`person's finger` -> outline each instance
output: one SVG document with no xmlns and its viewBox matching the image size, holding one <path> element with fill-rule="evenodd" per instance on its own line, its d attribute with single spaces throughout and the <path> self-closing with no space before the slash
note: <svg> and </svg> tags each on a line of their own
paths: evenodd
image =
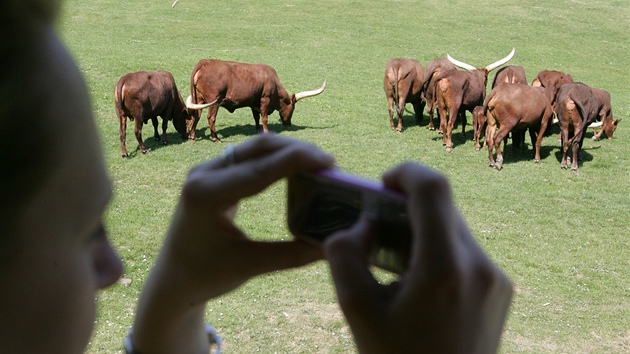
<svg viewBox="0 0 630 354">
<path fill-rule="evenodd" d="M 239 258 L 248 261 L 243 263 L 241 272 L 249 277 L 252 277 L 274 271 L 289 269 L 303 266 L 323 258 L 323 253 L 320 246 L 297 240 L 299 241 L 283 241 L 279 242 L 257 241 L 248 241 L 239 248 Z"/>
<path fill-rule="evenodd" d="M 386 290 L 374 278 L 369 269 L 368 253 L 369 241 L 371 237 L 371 225 L 368 220 L 362 219 L 349 229 L 339 231 L 329 237 L 323 244 L 325 257 L 328 261 L 333 278 L 339 303 L 356 337 L 375 335 L 384 318 L 388 302 L 384 295 Z"/>
<path fill-rule="evenodd" d="M 183 192 L 193 200 L 206 201 L 210 196 L 217 205 L 231 205 L 241 199 L 258 193 L 279 179 L 290 176 L 299 171 L 317 170 L 332 167 L 335 159 L 330 155 L 311 145 L 304 143 L 293 141 L 288 144 L 269 144 L 275 147 L 282 146 L 276 150 L 268 147 L 263 149 L 268 154 L 261 154 L 256 158 L 249 159 L 227 168 L 213 169 L 207 166 L 202 166 L 191 171 Z"/>
<path fill-rule="evenodd" d="M 414 236 L 409 268 L 411 272 L 424 274 L 430 276 L 440 274 L 452 274 L 453 269 L 457 264 L 458 257 L 456 244 L 460 233 L 460 223 L 459 214 L 452 202 L 449 184 L 445 177 L 435 171 L 417 164 L 409 163 L 398 166 L 387 173 L 383 176 L 384 184 L 390 188 L 396 189 L 401 191 L 409 196 L 408 213 Z"/>
</svg>

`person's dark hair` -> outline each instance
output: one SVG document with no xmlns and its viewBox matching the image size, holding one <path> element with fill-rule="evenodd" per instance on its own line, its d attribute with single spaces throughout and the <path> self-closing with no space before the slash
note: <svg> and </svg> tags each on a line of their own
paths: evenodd
<svg viewBox="0 0 630 354">
<path fill-rule="evenodd" d="M 11 262 L 11 256 L 18 246 L 16 238 L 16 225 L 20 211 L 28 201 L 42 186 L 55 161 L 47 154 L 54 146 L 54 132 L 49 129 L 51 123 L 46 121 L 46 102 L 45 97 L 48 93 L 46 89 L 37 84 L 37 78 L 32 66 L 40 61 L 44 56 L 36 46 L 52 27 L 60 8 L 60 0 L 5 0 L 0 5 L 0 48 L 4 48 L 0 59 L 0 128 L 0 276 Z"/>
<path fill-rule="evenodd" d="M 32 26 L 36 25 L 53 26 L 59 14 L 62 0 L 3 0 L 0 6 L 0 26 Z"/>
</svg>

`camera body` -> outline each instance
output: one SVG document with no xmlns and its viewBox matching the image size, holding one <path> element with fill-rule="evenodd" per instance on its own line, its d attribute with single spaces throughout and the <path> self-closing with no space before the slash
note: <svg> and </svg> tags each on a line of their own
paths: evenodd
<svg viewBox="0 0 630 354">
<path fill-rule="evenodd" d="M 383 269 L 400 274 L 407 268 L 410 252 L 412 236 L 407 211 L 407 199 L 404 194 L 385 188 L 382 184 L 336 170 L 324 170 L 313 173 L 299 173 L 288 179 L 288 190 L 287 217 L 289 230 L 296 237 L 319 245 L 330 235 L 336 231 L 350 227 L 361 217 L 371 220 L 374 226 L 373 242 L 369 257 L 372 264 Z"/>
</svg>

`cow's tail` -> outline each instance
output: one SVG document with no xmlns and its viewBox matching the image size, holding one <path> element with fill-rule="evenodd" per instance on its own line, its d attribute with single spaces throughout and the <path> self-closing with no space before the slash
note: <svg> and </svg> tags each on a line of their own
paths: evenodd
<svg viewBox="0 0 630 354">
<path fill-rule="evenodd" d="M 115 106 L 117 117 L 120 119 L 124 119 L 124 113 L 123 109 L 124 99 L 123 93 L 124 81 L 120 80 L 116 85 L 114 91 Z M 131 116 L 130 119 L 132 119 Z"/>
<path fill-rule="evenodd" d="M 190 93 L 192 97 L 192 102 L 194 103 L 198 103 L 198 97 L 196 87 L 197 82 L 196 81 L 196 76 L 198 72 L 200 69 L 200 64 L 198 63 L 193 70 L 191 75 L 190 82 L 190 88 L 191 92 Z"/>
<path fill-rule="evenodd" d="M 197 85 L 197 75 L 202 66 L 201 62 L 197 63 L 192 72 L 190 80 L 190 94 L 192 99 L 191 101 L 196 104 L 200 103 L 199 93 L 196 87 Z M 201 114 L 201 110 L 191 110 L 192 115 L 196 122 L 200 118 Z"/>
<path fill-rule="evenodd" d="M 387 78 L 390 85 L 393 86 L 394 96 L 393 98 L 396 109 L 397 115 L 400 117 L 402 114 L 401 109 L 399 103 L 399 97 L 398 84 L 400 76 L 399 73 L 400 68 L 388 67 Z"/>
<path fill-rule="evenodd" d="M 404 109 L 404 104 L 401 108 L 400 101 L 400 95 L 398 87 L 399 85 L 399 81 L 401 77 L 400 72 L 400 66 L 395 72 L 395 83 L 394 92 L 396 99 L 396 107 L 397 109 L 398 117 L 402 117 Z"/>
</svg>

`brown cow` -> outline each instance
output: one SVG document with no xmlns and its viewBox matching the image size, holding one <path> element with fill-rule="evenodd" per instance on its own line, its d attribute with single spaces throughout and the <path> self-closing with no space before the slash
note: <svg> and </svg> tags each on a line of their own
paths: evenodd
<svg viewBox="0 0 630 354">
<path fill-rule="evenodd" d="M 396 108 L 396 113 L 398 121 L 396 130 L 400 133 L 403 129 L 403 121 L 402 117 L 406 103 L 411 103 L 414 108 L 416 123 L 420 124 L 422 117 L 425 101 L 421 94 L 421 89 L 424 82 L 424 76 L 425 72 L 423 66 L 417 61 L 412 59 L 396 58 L 388 61 L 386 65 L 383 85 L 388 104 L 390 129 L 394 129 L 394 123 L 393 119 L 394 113 L 394 105 Z"/>
<path fill-rule="evenodd" d="M 427 108 L 427 112 L 429 115 L 429 130 L 435 130 L 433 120 L 434 116 L 434 112 L 437 108 L 437 104 L 435 92 L 435 80 L 441 72 L 449 70 L 457 70 L 457 67 L 450 61 L 446 58 L 440 58 L 431 61 L 427 64 L 423 86 L 421 91 L 425 98 Z"/>
<path fill-rule="evenodd" d="M 509 65 L 499 69 L 494 78 L 491 86 L 493 90 L 499 83 L 513 83 L 528 84 L 524 68 L 520 66 Z M 481 131 L 485 129 L 485 115 L 483 112 L 483 108 L 476 108 L 481 106 L 476 106 L 472 113 L 473 117 L 473 138 L 475 142 L 475 150 L 480 151 L 480 143 Z M 523 151 L 524 145 L 524 131 L 511 131 L 512 141 L 512 149 L 514 150 L 519 145 Z M 483 148 L 487 146 L 487 142 L 484 140 Z M 504 139 L 504 143 L 507 144 L 507 135 Z"/>
<path fill-rule="evenodd" d="M 529 129 L 530 136 L 532 144 L 535 148 L 535 154 L 534 158 L 536 163 L 540 162 L 540 151 L 542 139 L 545 131 L 553 116 L 553 110 L 543 87 L 533 87 L 523 84 L 502 83 L 494 88 L 488 96 L 484 108 L 487 119 L 486 137 L 489 153 L 489 165 L 499 170 L 502 168 L 503 156 L 500 148 L 500 144 L 510 131 Z M 495 163 L 493 154 L 496 147 L 497 158 Z M 497 125 L 500 127 L 497 133 Z"/>
<path fill-rule="evenodd" d="M 187 121 L 191 119 L 187 108 L 178 90 L 171 72 L 161 71 L 151 72 L 144 71 L 126 74 L 119 80 L 115 87 L 115 108 L 120 124 L 120 141 L 123 158 L 128 156 L 126 145 L 126 118 L 136 121 L 134 131 L 142 153 L 146 154 L 148 150 L 142 139 L 142 126 L 151 120 L 154 128 L 154 139 L 166 145 L 167 141 L 166 132 L 168 121 L 172 120 L 175 128 L 184 140 L 187 136 Z M 162 138 L 158 132 L 158 116 L 162 117 Z M 210 105 L 191 105 L 190 109 L 201 109 Z"/>
<path fill-rule="evenodd" d="M 297 101 L 303 98 L 318 95 L 325 90 L 326 80 L 318 90 L 299 92 L 290 96 L 281 83 L 276 72 L 271 66 L 264 64 L 252 64 L 228 61 L 203 59 L 197 63 L 192 72 L 191 79 L 191 90 L 192 102 L 199 104 L 216 100 L 218 104 L 210 106 L 207 117 L 211 132 L 211 139 L 216 142 L 220 142 L 215 129 L 216 114 L 220 105 L 232 113 L 238 108 L 250 107 L 255 121 L 256 131 L 260 131 L 260 117 L 262 117 L 263 132 L 268 132 L 268 116 L 277 110 L 285 127 L 291 127 L 291 118 Z M 196 128 L 202 110 L 192 112 L 194 118 L 189 130 L 189 138 L 194 141 Z"/>
<path fill-rule="evenodd" d="M 539 72 L 535 79 L 533 80 L 531 85 L 535 87 L 541 86 L 546 88 L 548 97 L 553 107 L 555 107 L 556 98 L 558 91 L 562 85 L 573 82 L 573 78 L 570 74 L 566 74 L 562 72 L 554 70 L 544 70 Z"/>
<path fill-rule="evenodd" d="M 484 136 L 484 141 L 483 146 L 480 145 L 481 134 L 482 130 L 485 134 L 487 123 L 487 118 L 485 114 L 485 110 L 484 106 L 476 106 L 473 110 L 472 116 L 473 118 L 473 139 L 475 143 L 475 150 L 479 152 L 481 147 L 486 148 L 487 146 L 487 142 Z M 513 138 L 513 152 L 515 149 L 514 144 L 515 136 L 521 147 L 521 152 L 523 152 L 525 131 L 523 130 L 517 130 L 519 131 L 512 130 L 511 134 Z M 504 142 L 504 149 L 506 148 L 508 140 L 508 136 L 505 136 L 503 140 Z"/>
<path fill-rule="evenodd" d="M 563 156 L 561 162 L 561 168 L 567 169 L 567 151 L 572 148 L 572 165 L 571 170 L 574 174 L 578 175 L 578 155 L 582 145 L 586 128 L 597 119 L 601 120 L 603 125 L 601 133 L 595 135 L 593 139 L 598 139 L 601 134 L 605 134 L 608 139 L 612 139 L 613 134 L 616 129 L 620 119 L 614 120 L 612 116 L 611 102 L 609 93 L 603 90 L 590 87 L 580 82 L 564 84 L 558 92 L 557 99 L 557 112 L 561 133 L 561 143 Z"/>
<path fill-rule="evenodd" d="M 436 92 L 437 102 L 440 120 L 440 132 L 443 133 L 443 144 L 448 152 L 452 152 L 452 131 L 456 120 L 459 116 L 462 127 L 462 137 L 465 139 L 466 111 L 472 111 L 475 107 L 483 104 L 485 96 L 488 73 L 510 60 L 514 54 L 514 48 L 511 53 L 506 57 L 483 68 L 476 68 L 468 64 L 458 61 L 447 55 L 447 58 L 454 64 L 467 70 L 467 71 L 456 70 L 443 72 L 436 79 Z"/>
</svg>

